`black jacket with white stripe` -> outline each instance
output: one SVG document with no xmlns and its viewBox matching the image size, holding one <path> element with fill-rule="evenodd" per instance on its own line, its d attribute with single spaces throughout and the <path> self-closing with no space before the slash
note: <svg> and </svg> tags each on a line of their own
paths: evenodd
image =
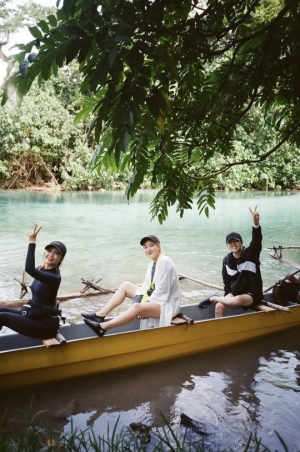
<svg viewBox="0 0 300 452">
<path fill-rule="evenodd" d="M 249 246 L 242 248 L 242 252 L 239 258 L 235 258 L 232 252 L 226 255 L 223 260 L 222 274 L 223 278 L 225 295 L 231 293 L 234 295 L 249 294 L 253 297 L 254 303 L 258 303 L 263 299 L 262 286 L 262 281 L 260 269 L 260 263 L 259 258 L 262 247 L 262 237 L 261 226 L 256 227 L 258 228 L 252 227 L 252 240 Z"/>
</svg>

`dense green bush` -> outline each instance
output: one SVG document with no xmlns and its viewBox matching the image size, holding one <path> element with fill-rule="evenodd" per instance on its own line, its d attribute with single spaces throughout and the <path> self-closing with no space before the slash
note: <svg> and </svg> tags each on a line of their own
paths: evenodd
<svg viewBox="0 0 300 452">
<path fill-rule="evenodd" d="M 278 138 L 277 134 L 270 124 L 268 127 L 263 119 L 263 112 L 258 108 L 254 108 L 244 119 L 241 125 L 237 125 L 233 147 L 233 151 L 229 159 L 217 153 L 207 164 L 207 170 L 213 171 L 217 172 L 220 167 L 229 163 L 239 162 L 243 160 L 246 162 L 256 157 L 257 163 L 238 165 L 230 165 L 230 169 L 217 177 L 215 188 L 226 190 L 249 190 L 253 189 L 262 190 L 300 189 L 300 149 L 291 143 L 284 143 L 272 157 L 263 161 L 259 161 L 261 156 L 274 147 Z"/>
<path fill-rule="evenodd" d="M 4 188 L 22 188 L 34 185 L 42 186 L 46 184 L 56 185 L 68 190 L 114 189 L 120 187 L 120 174 L 106 171 L 99 174 L 90 171 L 90 163 L 94 151 L 92 142 L 87 142 L 85 124 L 74 124 L 74 107 L 69 101 L 65 88 L 64 92 L 54 79 L 53 84 L 39 88 L 36 84 L 19 108 L 11 103 L 0 109 L 0 132 L 2 139 L 0 145 L 0 185 Z"/>
</svg>

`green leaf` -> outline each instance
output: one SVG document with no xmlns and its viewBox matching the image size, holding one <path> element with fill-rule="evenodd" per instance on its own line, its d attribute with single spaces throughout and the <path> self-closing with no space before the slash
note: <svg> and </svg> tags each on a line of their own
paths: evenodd
<svg viewBox="0 0 300 452">
<path fill-rule="evenodd" d="M 135 78 L 137 78 L 142 68 L 144 60 L 144 57 L 141 51 L 137 49 L 137 46 L 134 46 L 129 53 L 127 62 Z"/>
<path fill-rule="evenodd" d="M 119 41 L 124 42 L 130 44 L 131 42 L 131 38 L 125 35 L 120 35 L 115 37 L 115 41 Z"/>
<path fill-rule="evenodd" d="M 55 60 L 58 67 L 62 67 L 65 61 L 65 56 L 66 58 L 65 52 L 66 46 L 67 48 L 67 43 L 61 43 L 63 44 L 59 45 L 57 49 L 56 48 Z"/>
<path fill-rule="evenodd" d="M 155 100 L 152 95 L 152 97 L 148 97 L 146 100 L 150 113 L 153 115 L 156 120 L 158 119 L 160 114 L 159 111 L 159 107 Z"/>
<path fill-rule="evenodd" d="M 56 16 L 52 15 L 48 15 L 50 16 L 47 16 L 47 19 L 49 23 L 52 27 L 56 27 L 57 25 L 57 20 Z"/>
<path fill-rule="evenodd" d="M 68 25 L 67 28 L 68 32 L 75 36 L 80 37 L 86 38 L 87 34 L 83 29 L 78 26 L 74 25 Z"/>
<path fill-rule="evenodd" d="M 52 64 L 52 72 L 55 77 L 59 76 L 58 75 L 58 67 L 55 61 L 53 61 Z"/>
<path fill-rule="evenodd" d="M 49 31 L 49 27 L 48 23 L 44 20 L 40 20 L 37 25 L 38 25 L 38 26 L 43 32 L 44 33 L 48 33 Z"/>
<path fill-rule="evenodd" d="M 38 27 L 34 26 L 30 27 L 28 27 L 29 30 L 33 37 L 37 39 L 42 39 L 43 37 L 42 33 L 41 32 Z"/>
<path fill-rule="evenodd" d="M 52 65 L 53 64 L 54 71 L 57 66 L 57 65 L 54 59 L 55 55 L 51 53 L 50 53 L 45 56 L 43 54 L 39 61 L 39 65 L 35 64 L 34 64 L 30 67 L 29 71 L 35 71 L 38 73 L 40 72 L 44 80 L 48 80 L 50 78 Z"/>
<path fill-rule="evenodd" d="M 87 55 L 91 47 L 91 45 L 93 38 L 91 37 L 86 38 L 81 44 L 79 53 L 78 58 L 78 62 L 81 63 L 83 62 Z"/>
<path fill-rule="evenodd" d="M 111 67 L 113 66 L 117 55 L 118 47 L 116 43 L 114 41 L 109 49 L 109 62 Z"/>
<path fill-rule="evenodd" d="M 68 65 L 78 54 L 81 47 L 81 41 L 75 40 L 70 40 L 66 49 L 65 50 L 66 64 Z"/>
<path fill-rule="evenodd" d="M 49 80 L 51 73 L 51 65 L 49 64 L 44 64 L 41 68 L 41 74 L 44 80 Z"/>
<path fill-rule="evenodd" d="M 86 120 L 89 116 L 93 108 L 93 105 L 91 104 L 83 108 L 76 114 L 75 119 L 74 119 L 76 123 L 77 123 L 83 120 Z"/>
</svg>

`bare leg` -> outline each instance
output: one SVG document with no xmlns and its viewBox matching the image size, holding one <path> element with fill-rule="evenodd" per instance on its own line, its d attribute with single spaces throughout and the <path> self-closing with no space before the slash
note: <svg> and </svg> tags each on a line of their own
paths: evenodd
<svg viewBox="0 0 300 452">
<path fill-rule="evenodd" d="M 224 297 L 214 296 L 210 298 L 211 301 L 216 302 L 215 311 L 215 317 L 217 318 L 224 317 L 226 309 L 233 306 L 250 306 L 253 302 L 253 300 L 251 296 L 247 294 L 245 294 L 234 296 L 230 293 L 231 294 L 228 294 Z"/>
<path fill-rule="evenodd" d="M 129 324 L 138 318 L 159 318 L 160 316 L 161 308 L 159 304 L 154 302 L 147 302 L 145 303 L 135 303 L 124 312 L 117 316 L 113 319 L 108 321 L 109 322 L 100 323 L 101 328 L 105 329 L 107 331 L 113 328 Z"/>
<path fill-rule="evenodd" d="M 107 303 L 101 310 L 96 312 L 97 315 L 103 317 L 107 316 L 113 309 L 122 304 L 126 297 L 132 298 L 133 299 L 138 288 L 138 286 L 130 282 L 126 281 L 123 281 L 117 290 Z"/>
</svg>

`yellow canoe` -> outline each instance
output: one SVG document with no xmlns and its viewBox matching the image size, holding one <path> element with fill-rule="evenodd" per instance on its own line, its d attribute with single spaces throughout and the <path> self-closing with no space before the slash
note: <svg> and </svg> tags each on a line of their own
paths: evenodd
<svg viewBox="0 0 300 452">
<path fill-rule="evenodd" d="M 227 316 L 221 319 L 212 318 L 214 314 L 214 306 L 201 310 L 196 304 L 183 306 L 181 312 L 194 320 L 193 324 L 183 324 L 145 330 L 139 330 L 139 323 L 135 322 L 129 326 L 113 330 L 102 338 L 98 338 L 83 322 L 73 325 L 61 326 L 60 331 L 67 340 L 67 345 L 50 348 L 45 347 L 41 341 L 14 334 L 0 336 L 0 385 L 7 389 L 39 384 L 137 366 L 173 359 L 217 349 L 261 337 L 278 333 L 295 327 L 300 324 L 300 305 L 291 305 L 289 313 L 281 310 L 270 310 L 266 312 L 249 310 L 245 311 L 240 308 L 229 310 Z"/>
</svg>

